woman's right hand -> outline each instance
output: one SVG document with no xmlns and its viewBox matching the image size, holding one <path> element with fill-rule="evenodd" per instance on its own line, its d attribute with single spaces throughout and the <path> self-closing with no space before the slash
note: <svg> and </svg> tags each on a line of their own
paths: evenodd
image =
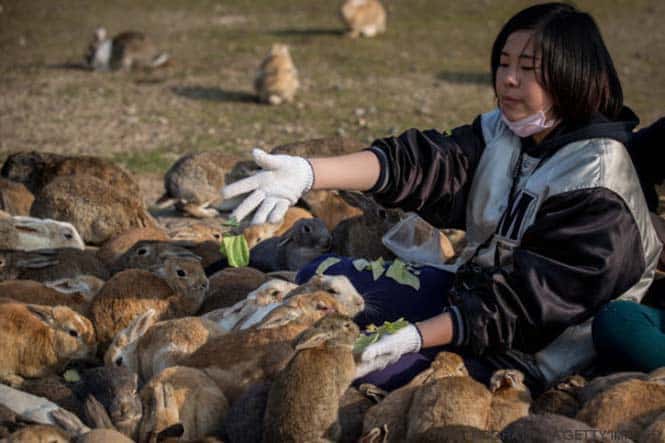
<svg viewBox="0 0 665 443">
<path fill-rule="evenodd" d="M 314 178 L 312 166 L 305 158 L 286 155 L 271 155 L 260 149 L 254 149 L 252 153 L 255 163 L 263 169 L 251 176 L 228 185 L 223 188 L 222 193 L 225 199 L 252 192 L 233 212 L 231 216 L 238 221 L 242 220 L 251 212 L 258 207 L 252 220 L 251 224 L 259 224 L 267 222 L 278 223 L 284 216 L 289 206 L 294 205 L 302 195 L 312 187 Z"/>
</svg>

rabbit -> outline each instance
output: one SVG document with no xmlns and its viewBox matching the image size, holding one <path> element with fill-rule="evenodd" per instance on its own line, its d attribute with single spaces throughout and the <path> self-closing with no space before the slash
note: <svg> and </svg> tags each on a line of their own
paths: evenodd
<svg viewBox="0 0 665 443">
<path fill-rule="evenodd" d="M 161 264 L 169 258 L 199 259 L 199 257 L 186 248 L 168 241 L 142 240 L 137 242 L 111 264 L 110 269 L 111 273 L 115 274 L 123 270 L 130 269 L 150 269 Z"/>
<path fill-rule="evenodd" d="M 156 227 L 156 222 L 144 207 L 142 200 L 138 194 L 131 194 L 123 192 L 113 187 L 96 177 L 85 175 L 71 175 L 56 177 L 37 193 L 35 200 L 31 208 L 31 215 L 37 217 L 52 218 L 72 223 L 78 230 L 86 244 L 100 245 L 114 236 L 134 227 Z"/>
<path fill-rule="evenodd" d="M 529 414 L 529 409 L 532 401 L 530 390 L 524 385 L 524 374 L 518 370 L 512 369 L 498 370 L 493 373 L 490 380 L 490 390 L 492 393 L 491 408 L 488 422 L 486 429 L 495 432 L 499 432 L 509 424 L 514 421 Z"/>
<path fill-rule="evenodd" d="M 383 245 L 382 240 L 385 233 L 401 219 L 401 211 L 396 209 L 383 209 L 370 198 L 359 193 L 343 192 L 339 194 L 348 202 L 363 209 L 363 215 L 341 221 L 332 232 L 332 252 L 337 255 L 364 258 L 368 260 L 375 260 L 381 257 L 388 260 L 394 258 L 394 254 Z"/>
<path fill-rule="evenodd" d="M 319 291 L 314 293 L 302 294 L 292 298 L 289 303 L 274 309 L 258 324 L 248 329 L 215 337 L 209 340 L 197 351 L 189 357 L 180 362 L 181 365 L 202 368 L 206 368 L 206 373 L 214 379 L 231 402 L 240 396 L 248 386 L 254 383 L 271 380 L 277 372 L 283 368 L 293 354 L 293 349 L 290 343 L 295 337 L 325 315 L 339 312 L 343 309 L 339 302 L 329 294 Z"/>
<path fill-rule="evenodd" d="M 24 184 L 4 178 L 0 178 L 0 210 L 3 210 L 12 215 L 21 215 L 25 216 L 29 215 L 30 208 L 34 200 L 34 196 L 32 192 L 30 192 Z"/>
<path fill-rule="evenodd" d="M 14 433 L 7 439 L 7 443 L 70 443 L 70 435 L 54 425 L 30 425 Z"/>
<path fill-rule="evenodd" d="M 229 407 L 229 403 L 226 397 L 210 377 L 198 369 L 180 366 L 174 366 L 164 370 L 150 380 L 141 390 L 140 395 L 146 410 L 146 416 L 142 422 L 138 441 L 145 442 L 151 433 L 158 432 L 171 425 L 181 423 L 184 429 L 182 439 L 193 439 L 202 438 L 208 435 L 215 434 L 220 430 L 222 420 Z"/>
<path fill-rule="evenodd" d="M 82 416 L 85 406 L 77 394 L 75 389 L 61 377 L 57 375 L 51 375 L 34 379 L 25 379 L 20 386 L 21 391 L 35 396 L 44 398 L 69 411 L 77 416 Z"/>
<path fill-rule="evenodd" d="M 263 432 L 263 420 L 271 384 L 270 382 L 262 382 L 250 386 L 245 393 L 232 403 L 223 421 L 220 435 L 227 443 L 261 443 Z"/>
<path fill-rule="evenodd" d="M 250 252 L 250 265 L 265 272 L 285 270 L 297 271 L 315 258 L 329 250 L 331 239 L 330 233 L 321 220 L 313 218 L 311 219 L 302 219 L 295 223 L 291 229 L 281 236 L 268 239 L 256 245 Z"/>
<path fill-rule="evenodd" d="M 115 261 L 134 245 L 138 242 L 143 240 L 166 241 L 171 240 L 166 231 L 158 227 L 147 227 L 145 228 L 131 228 L 109 239 L 97 250 L 96 255 L 101 262 L 110 267 Z"/>
<path fill-rule="evenodd" d="M 584 405 L 575 418 L 593 427 L 606 431 L 614 431 L 620 433 L 633 440 L 637 441 L 642 430 L 647 426 L 659 415 L 665 411 L 665 384 L 644 380 L 630 379 L 610 387 L 596 395 Z"/>
<path fill-rule="evenodd" d="M 459 355 L 448 352 L 440 352 L 435 358 L 430 367 L 419 374 L 406 385 L 393 391 L 377 404 L 371 407 L 366 413 L 363 420 L 363 434 L 367 435 L 383 428 L 387 428 L 387 442 L 403 442 L 406 438 L 408 422 L 408 413 L 416 391 L 423 385 L 432 381 L 449 377 L 465 377 L 469 375 L 463 360 Z"/>
<path fill-rule="evenodd" d="M 501 440 L 493 433 L 470 426 L 462 425 L 448 425 L 446 426 L 429 428 L 423 432 L 409 438 L 406 443 L 436 443 L 440 442 L 471 443 L 501 443 Z"/>
<path fill-rule="evenodd" d="M 0 379 L 14 385 L 21 383 L 23 377 L 31 378 L 44 376 L 58 371 L 71 359 L 84 358 L 94 354 L 96 347 L 94 330 L 91 321 L 65 306 L 52 307 L 18 303 L 0 303 L 0 322 L 3 326 L 3 332 L 0 336 L 0 349 L 3 349 L 4 355 L 0 362 Z"/>
<path fill-rule="evenodd" d="M 614 433 L 609 434 L 596 428 L 591 427 L 587 424 L 571 418 L 555 414 L 533 414 L 514 421 L 498 434 L 502 442 L 507 443 L 548 443 L 581 442 L 631 442 L 627 439 L 622 439 L 620 434 Z"/>
<path fill-rule="evenodd" d="M 194 223 L 189 223 L 167 226 L 169 238 L 174 241 L 189 242 L 201 242 L 210 241 L 215 242 L 218 246 L 221 241 L 224 233 L 228 232 L 230 229 L 222 226 L 217 223 L 206 223 L 196 222 Z"/>
<path fill-rule="evenodd" d="M 351 386 L 343 394 L 339 402 L 339 422 L 341 430 L 341 434 L 339 440 L 341 442 L 357 442 L 362 433 L 363 421 L 364 415 L 370 407 L 372 407 L 375 403 L 357 389 Z"/>
<path fill-rule="evenodd" d="M 252 248 L 262 241 L 274 237 L 282 235 L 292 228 L 295 223 L 302 219 L 309 219 L 313 218 L 312 214 L 308 211 L 302 208 L 296 207 L 290 207 L 287 211 L 282 221 L 276 224 L 266 223 L 255 225 L 251 225 L 244 228 L 242 233 L 246 240 L 250 249 Z"/>
<path fill-rule="evenodd" d="M 627 372 L 618 372 L 594 378 L 578 389 L 576 393 L 581 405 L 583 405 L 600 393 L 622 382 L 629 380 L 649 380 L 649 375 L 643 372 L 631 371 Z"/>
<path fill-rule="evenodd" d="M 198 311 L 204 299 L 208 286 L 208 281 L 198 260 L 187 258 L 171 257 L 153 268 L 151 272 L 140 269 L 129 269 L 116 274 L 105 284 L 94 299 L 90 308 L 90 317 L 95 325 L 98 340 L 104 352 L 115 335 L 130 324 L 135 317 L 150 308 L 155 309 L 159 320 L 192 315 Z"/>
<path fill-rule="evenodd" d="M 363 210 L 351 205 L 342 198 L 338 191 L 322 190 L 311 190 L 301 197 L 314 216 L 321 219 L 332 233 L 339 223 L 345 220 L 363 215 Z"/>
<path fill-rule="evenodd" d="M 0 250 L 0 280 L 11 280 L 15 279 L 32 280 L 43 282 L 51 282 L 63 279 L 76 279 L 83 275 L 88 275 L 104 280 L 108 279 L 108 271 L 96 258 L 93 251 L 66 248 L 46 249 L 31 251 Z"/>
<path fill-rule="evenodd" d="M 72 442 L 77 443 L 132 443 L 134 441 L 117 431 L 112 429 L 92 429 L 91 431 L 75 438 Z"/>
<path fill-rule="evenodd" d="M 539 414 L 549 413 L 567 416 L 567 417 L 574 418 L 581 407 L 579 395 L 585 386 L 587 382 L 585 378 L 576 374 L 565 378 L 552 386 L 535 399 L 531 406 L 530 413 Z"/>
<path fill-rule="evenodd" d="M 254 82 L 254 88 L 260 102 L 275 105 L 292 102 L 300 84 L 298 77 L 298 72 L 292 60 L 288 46 L 284 44 L 274 43 L 259 67 Z"/>
<path fill-rule="evenodd" d="M 45 283 L 28 280 L 10 280 L 0 282 L 0 297 L 19 302 L 51 306 L 66 306 L 83 315 L 87 315 L 88 308 L 93 298 L 105 282 L 93 276 L 80 276 L 76 278 L 67 278 Z"/>
<path fill-rule="evenodd" d="M 40 249 L 57 248 L 66 248 L 85 249 L 84 243 L 76 229 L 72 224 L 49 219 L 42 219 L 24 216 L 14 216 L 8 219 L 0 219 L 0 249 L 6 249 L 23 250 L 27 251 Z"/>
<path fill-rule="evenodd" d="M 662 413 L 646 427 L 640 435 L 638 441 L 641 443 L 660 443 L 665 441 L 665 412 Z"/>
<path fill-rule="evenodd" d="M 74 388 L 79 398 L 86 398 L 86 409 L 89 405 L 89 396 L 95 399 L 107 413 L 114 427 L 128 437 L 135 438 L 139 425 L 144 413 L 142 403 L 137 393 L 138 385 L 138 376 L 123 367 L 116 367 L 100 366 L 81 371 L 81 380 L 75 383 Z"/>
<path fill-rule="evenodd" d="M 386 32 L 386 12 L 379 0 L 345 0 L 340 10 L 340 16 L 348 31 L 348 35 L 352 38 L 356 38 L 360 36 L 367 37 L 373 37 L 380 33 Z"/>
<path fill-rule="evenodd" d="M 56 177 L 75 175 L 87 175 L 95 177 L 119 191 L 133 195 L 137 195 L 140 190 L 138 185 L 130 173 L 109 160 L 92 156 L 66 156 L 54 153 L 33 151 L 21 151 L 9 155 L 3 165 L 0 175 L 14 181 L 24 184 L 31 193 L 36 194 L 45 186 Z"/>
<path fill-rule="evenodd" d="M 362 311 L 365 306 L 364 300 L 346 276 L 342 275 L 331 276 L 327 275 L 313 275 L 306 283 L 294 289 L 286 295 L 285 302 L 288 303 L 289 298 L 300 294 L 321 291 L 329 293 L 339 301 L 343 309 L 342 314 L 353 317 Z"/>
<path fill-rule="evenodd" d="M 85 66 L 96 71 L 107 71 L 121 69 L 127 71 L 138 68 L 155 68 L 163 66 L 171 59 L 167 53 L 159 51 L 150 38 L 141 32 L 127 31 L 116 35 L 112 38 L 108 38 L 106 29 L 100 26 L 95 32 L 86 52 L 84 59 Z"/>
<path fill-rule="evenodd" d="M 156 312 L 153 308 L 135 318 L 129 326 L 116 334 L 104 357 L 105 365 L 122 366 L 138 374 L 141 379 L 146 381 L 167 367 L 175 366 L 180 360 L 196 351 L 210 338 L 225 333 L 216 324 L 203 318 L 195 317 L 186 317 L 156 322 Z"/>
<path fill-rule="evenodd" d="M 270 150 L 270 154 L 285 154 L 303 157 L 326 156 L 335 156 L 354 153 L 366 147 L 366 145 L 358 140 L 350 138 L 337 136 L 330 137 L 311 139 L 285 144 L 277 146 Z"/>
<path fill-rule="evenodd" d="M 336 313 L 323 318 L 301 334 L 294 342 L 295 354 L 284 369 L 276 376 L 269 393 L 264 420 L 264 442 L 301 441 L 306 442 L 326 439 L 337 441 L 342 433 L 338 418 L 338 414 L 340 399 L 355 377 L 356 367 L 352 351 L 355 342 L 359 335 L 359 327 L 349 318 Z"/>
<path fill-rule="evenodd" d="M 225 331 L 246 329 L 262 320 L 269 312 L 281 303 L 285 295 L 297 287 L 297 285 L 280 279 L 271 279 L 266 282 L 253 291 L 248 294 L 246 298 L 227 308 L 221 308 L 204 314 L 203 318 L 207 319 L 213 322 L 220 328 Z"/>
<path fill-rule="evenodd" d="M 244 267 L 234 268 L 231 267 L 220 270 L 209 277 L 209 290 L 206 296 L 206 299 L 198 314 L 201 315 L 215 310 L 229 308 L 245 299 L 249 293 L 258 288 L 269 280 L 269 277 L 263 272 L 251 267 Z"/>
<path fill-rule="evenodd" d="M 217 151 L 210 152 L 188 153 L 177 160 L 167 171 L 164 178 L 165 193 L 157 200 L 156 205 L 160 207 L 165 207 L 175 204 L 177 209 L 197 218 L 205 218 L 216 217 L 220 213 L 213 207 L 220 204 L 223 199 L 220 191 L 225 186 L 225 170 L 231 162 L 231 157 L 227 154 Z"/>
</svg>

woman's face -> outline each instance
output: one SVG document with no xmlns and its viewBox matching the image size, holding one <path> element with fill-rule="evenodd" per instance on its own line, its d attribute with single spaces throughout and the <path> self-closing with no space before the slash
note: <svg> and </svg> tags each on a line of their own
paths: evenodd
<svg viewBox="0 0 665 443">
<path fill-rule="evenodd" d="M 496 82 L 495 86 L 500 108 L 507 119 L 511 121 L 519 120 L 541 111 L 545 111 L 548 119 L 552 118 L 551 112 L 552 100 L 550 96 L 541 85 L 540 54 L 536 54 L 533 46 L 532 31 L 524 30 L 515 32 L 509 35 L 500 56 L 499 65 L 496 74 Z"/>
</svg>

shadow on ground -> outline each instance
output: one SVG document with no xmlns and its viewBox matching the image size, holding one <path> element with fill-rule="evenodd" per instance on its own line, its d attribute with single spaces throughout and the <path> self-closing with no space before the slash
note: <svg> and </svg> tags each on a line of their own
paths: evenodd
<svg viewBox="0 0 665 443">
<path fill-rule="evenodd" d="M 441 80 L 456 84 L 472 84 L 487 85 L 491 84 L 491 77 L 489 73 L 481 72 L 468 72 L 460 71 L 456 72 L 452 71 L 442 71 L 436 77 Z"/>
<path fill-rule="evenodd" d="M 257 99 L 255 95 L 251 93 L 243 91 L 231 91 L 212 87 L 190 86 L 177 86 L 171 88 L 172 92 L 180 96 L 195 100 L 226 102 L 257 103 Z"/>
<path fill-rule="evenodd" d="M 345 34 L 345 30 L 340 28 L 314 28 L 310 29 L 285 29 L 269 31 L 269 34 L 273 35 L 277 37 L 306 37 L 329 36 L 340 36 Z"/>
</svg>

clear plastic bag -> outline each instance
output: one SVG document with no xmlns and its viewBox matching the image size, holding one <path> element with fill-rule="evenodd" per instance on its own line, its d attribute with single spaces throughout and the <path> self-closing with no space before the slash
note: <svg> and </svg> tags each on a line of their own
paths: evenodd
<svg viewBox="0 0 665 443">
<path fill-rule="evenodd" d="M 431 266 L 446 269 L 450 268 L 449 260 L 455 256 L 455 251 L 453 245 L 444 233 L 429 224 L 415 213 L 408 213 L 406 217 L 388 231 L 382 238 L 383 244 L 402 260 L 409 263 Z"/>
</svg>

